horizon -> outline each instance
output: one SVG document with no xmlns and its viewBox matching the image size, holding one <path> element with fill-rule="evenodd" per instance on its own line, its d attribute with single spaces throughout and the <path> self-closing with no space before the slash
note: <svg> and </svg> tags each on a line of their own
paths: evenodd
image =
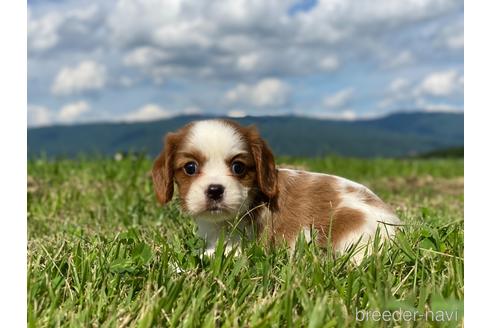
<svg viewBox="0 0 492 328">
<path fill-rule="evenodd" d="M 354 122 L 378 120 L 397 115 L 412 114 L 443 114 L 464 115 L 464 111 L 439 111 L 417 110 L 399 110 L 379 115 L 381 116 L 350 118 L 331 118 L 312 116 L 308 116 L 294 113 L 290 114 L 270 115 L 260 115 L 248 114 L 244 116 L 230 116 L 219 114 L 210 113 L 180 114 L 168 117 L 148 120 L 132 121 L 119 120 L 97 121 L 66 123 L 55 123 L 50 125 L 32 126 L 27 126 L 27 130 L 57 127 L 70 127 L 92 125 L 114 125 L 125 124 L 127 125 L 152 123 L 171 120 L 178 118 L 191 118 L 196 117 L 197 119 L 202 118 L 209 119 L 221 118 L 235 120 L 250 118 L 297 118 L 321 121 L 344 122 Z"/>
<path fill-rule="evenodd" d="M 464 6 L 461 0 L 403 0 L 399 2 L 347 0 L 339 1 L 317 0 L 260 2 L 252 1 L 222 1 L 190 2 L 186 0 L 157 1 L 141 0 L 107 2 L 100 0 L 28 0 L 28 127 L 35 126 L 115 121 L 141 122 L 189 114 L 231 116 L 297 115 L 329 119 L 350 120 L 381 116 L 406 108 L 419 108 L 425 111 L 463 111 Z"/>
</svg>

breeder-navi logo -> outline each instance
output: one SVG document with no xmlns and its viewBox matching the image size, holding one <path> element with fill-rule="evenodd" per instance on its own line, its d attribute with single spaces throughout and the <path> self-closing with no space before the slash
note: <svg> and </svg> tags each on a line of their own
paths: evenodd
<svg viewBox="0 0 492 328">
<path fill-rule="evenodd" d="M 419 320 L 440 322 L 453 321 L 458 321 L 458 310 L 449 311 L 439 310 L 434 311 L 430 310 L 426 311 L 422 313 L 416 310 L 405 310 L 401 309 L 393 311 L 387 310 L 382 311 L 374 310 L 360 310 L 356 308 L 356 321 L 383 321 L 387 322 L 392 321 L 415 321 Z"/>
</svg>

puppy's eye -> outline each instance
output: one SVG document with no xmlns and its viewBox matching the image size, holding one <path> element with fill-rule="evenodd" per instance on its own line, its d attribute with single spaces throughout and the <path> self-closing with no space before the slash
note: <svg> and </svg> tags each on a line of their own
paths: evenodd
<svg viewBox="0 0 492 328">
<path fill-rule="evenodd" d="M 195 162 L 189 162 L 185 164 L 183 168 L 185 173 L 190 176 L 191 176 L 195 175 L 198 171 L 198 164 Z"/>
<path fill-rule="evenodd" d="M 246 170 L 246 166 L 241 162 L 237 161 L 234 161 L 231 165 L 231 169 L 232 173 L 236 175 L 240 175 L 244 174 Z"/>
</svg>

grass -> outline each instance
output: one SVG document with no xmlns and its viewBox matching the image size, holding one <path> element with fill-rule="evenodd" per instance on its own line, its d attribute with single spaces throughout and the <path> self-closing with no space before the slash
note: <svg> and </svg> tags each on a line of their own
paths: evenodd
<svg viewBox="0 0 492 328">
<path fill-rule="evenodd" d="M 183 327 L 277 327 L 423 326 L 453 327 L 462 325 L 464 288 L 463 271 L 463 160 L 453 159 L 360 160 L 331 157 L 316 159 L 280 159 L 283 164 L 345 176 L 366 184 L 395 208 L 406 225 L 391 244 L 387 243 L 379 254 L 367 257 L 360 266 L 355 266 L 344 256 L 334 259 L 317 247 L 300 239 L 292 256 L 284 247 L 269 252 L 253 242 L 245 244 L 242 255 L 236 257 L 228 256 L 200 259 L 203 243 L 194 233 L 195 228 L 190 218 L 182 215 L 175 203 L 160 209 L 154 198 L 149 172 L 151 160 L 131 157 L 118 161 L 104 158 L 49 161 L 39 159 L 28 162 L 29 183 L 28 193 L 28 327 L 126 327 L 178 326 Z M 418 316 L 415 321 L 357 320 L 358 311 L 396 311 L 400 309 L 428 315 L 427 320 Z M 443 313 L 453 316 L 451 320 L 443 320 Z"/>
</svg>

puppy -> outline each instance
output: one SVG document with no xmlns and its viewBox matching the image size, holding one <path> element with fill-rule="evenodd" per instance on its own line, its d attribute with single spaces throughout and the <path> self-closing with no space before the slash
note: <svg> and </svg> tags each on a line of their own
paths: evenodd
<svg viewBox="0 0 492 328">
<path fill-rule="evenodd" d="M 182 209 L 194 218 L 198 227 L 198 232 L 206 241 L 205 255 L 213 254 L 219 235 L 224 232 L 229 237 L 226 252 L 240 241 L 240 234 L 230 230 L 246 231 L 246 236 L 260 238 L 274 245 L 283 242 L 293 247 L 299 234 L 303 233 L 306 239 L 324 246 L 331 246 L 336 254 L 343 252 L 353 245 L 367 245 L 379 229 L 381 238 L 392 236 L 399 221 L 392 209 L 366 187 L 341 177 L 332 175 L 277 168 L 271 151 L 254 126 L 243 127 L 233 121 L 218 119 L 193 122 L 166 136 L 164 148 L 154 163 L 152 173 L 155 192 L 160 203 L 164 204 L 172 200 L 175 182 L 179 190 L 179 199 Z M 360 261 L 363 251 L 355 255 L 355 260 Z"/>
</svg>

